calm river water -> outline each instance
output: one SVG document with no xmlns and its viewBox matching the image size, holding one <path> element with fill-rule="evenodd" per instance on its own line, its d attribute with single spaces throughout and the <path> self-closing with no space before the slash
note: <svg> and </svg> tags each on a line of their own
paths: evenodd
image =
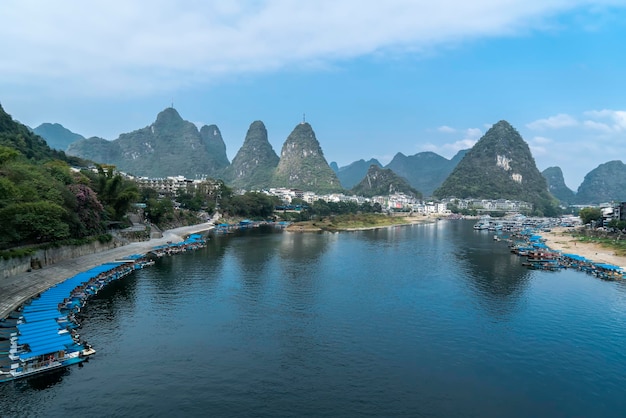
<svg viewBox="0 0 626 418">
<path fill-rule="evenodd" d="M 492 417 L 625 416 L 626 408 L 626 283 L 601 281 L 583 273 L 530 271 L 521 266 L 522 260 L 509 252 L 505 242 L 494 242 L 490 234 L 474 231 L 468 221 L 441 221 L 434 224 L 338 234 L 301 234 L 256 230 L 236 235 L 212 237 L 206 249 L 165 259 L 108 287 L 84 309 L 81 334 L 98 352 L 83 368 L 75 366 L 57 373 L 0 386 L 0 416 L 268 416 L 409 416 L 413 417 L 462 416 Z"/>
</svg>

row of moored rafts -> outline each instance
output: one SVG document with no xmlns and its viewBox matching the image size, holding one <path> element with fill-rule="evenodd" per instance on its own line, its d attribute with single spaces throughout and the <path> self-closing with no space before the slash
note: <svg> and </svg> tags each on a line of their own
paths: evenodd
<svg viewBox="0 0 626 418">
<path fill-rule="evenodd" d="M 89 299 L 111 282 L 123 278 L 135 270 L 154 263 L 150 257 L 166 254 L 173 254 L 205 246 L 205 241 L 200 234 L 194 234 L 184 241 L 154 248 L 151 252 L 145 255 L 137 254 L 118 261 L 100 265 L 68 279 L 50 288 L 31 300 L 15 311 L 7 318 L 0 321 L 0 383 L 34 375 L 85 361 L 96 352 L 91 345 L 81 340 L 77 330 L 80 326 L 75 316 Z"/>
<path fill-rule="evenodd" d="M 523 265 L 531 269 L 550 271 L 557 271 L 568 268 L 582 271 L 604 280 L 616 280 L 623 279 L 625 273 L 622 267 L 617 266 L 605 263 L 597 263 L 575 254 L 567 253 L 550 249 L 545 243 L 545 240 L 539 235 L 535 235 L 533 230 L 524 230 L 514 235 L 516 239 L 515 241 L 511 240 L 511 252 L 527 258 Z"/>
</svg>

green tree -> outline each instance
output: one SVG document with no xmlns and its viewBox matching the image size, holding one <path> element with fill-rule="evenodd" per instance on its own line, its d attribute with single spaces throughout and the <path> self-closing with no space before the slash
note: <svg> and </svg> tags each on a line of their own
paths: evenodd
<svg viewBox="0 0 626 418">
<path fill-rule="evenodd" d="M 594 207 L 588 207 L 580 210 L 579 215 L 584 225 L 595 221 L 596 225 L 602 223 L 602 212 L 600 208 Z"/>
<path fill-rule="evenodd" d="M 65 239 L 70 237 L 69 225 L 63 220 L 67 212 L 62 207 L 53 203 L 44 201 L 34 202 L 18 203 L 10 205 L 0 210 L 0 222 L 7 227 L 2 229 L 0 240 L 4 243 L 27 244 L 60 240 Z"/>
</svg>

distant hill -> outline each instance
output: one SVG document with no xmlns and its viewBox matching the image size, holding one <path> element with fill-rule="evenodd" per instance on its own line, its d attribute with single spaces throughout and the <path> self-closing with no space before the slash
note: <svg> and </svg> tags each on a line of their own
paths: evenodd
<svg viewBox="0 0 626 418">
<path fill-rule="evenodd" d="M 395 193 L 403 193 L 417 198 L 421 198 L 422 194 L 413 188 L 406 180 L 399 176 L 391 170 L 383 168 L 375 164 L 371 164 L 364 178 L 351 191 L 353 194 L 367 197 L 371 197 L 379 195 L 387 195 Z"/>
<path fill-rule="evenodd" d="M 405 178 L 413 187 L 421 191 L 427 196 L 432 195 L 433 191 L 440 186 L 469 150 L 461 150 L 450 160 L 432 152 L 424 152 L 418 153 L 412 156 L 406 156 L 401 153 L 397 153 L 392 160 L 392 161 L 384 167 L 390 169 L 400 176 Z"/>
<path fill-rule="evenodd" d="M 626 200 L 626 165 L 619 160 L 615 160 L 600 165 L 585 176 L 583 181 L 579 187 L 576 196 L 576 201 L 580 204 L 596 204 L 614 201 L 622 202 Z"/>
<path fill-rule="evenodd" d="M 361 181 L 367 173 L 370 166 L 374 165 L 382 167 L 379 161 L 375 159 L 370 159 L 368 162 L 362 159 L 352 163 L 347 166 L 342 167 L 335 170 L 342 186 L 347 189 L 349 189 L 353 187 Z"/>
<path fill-rule="evenodd" d="M 556 198 L 564 204 L 572 204 L 575 200 L 575 193 L 566 186 L 561 168 L 557 167 L 549 167 L 542 172 L 542 175 L 546 180 L 549 192 Z"/>
<path fill-rule="evenodd" d="M 192 179 L 204 176 L 215 177 L 219 176 L 228 164 L 223 140 L 219 131 L 215 125 L 205 126 L 199 131 L 193 123 L 183 120 L 174 108 L 168 108 L 159 113 L 154 123 L 144 128 L 129 133 L 121 134 L 115 141 L 107 141 L 100 138 L 92 138 L 78 141 L 70 145 L 68 153 L 92 160 L 96 162 L 115 165 L 119 170 L 136 175 L 155 178 L 181 175 Z"/>
<path fill-rule="evenodd" d="M 266 128 L 262 121 L 255 121 L 250 125 L 243 144 L 230 165 L 225 169 L 223 178 L 226 183 L 232 186 L 244 189 L 255 189 L 266 188 L 270 185 L 274 171 L 279 162 L 279 158 L 269 142 Z"/>
<path fill-rule="evenodd" d="M 280 160 L 274 174 L 273 185 L 277 187 L 286 187 L 312 191 L 317 193 L 338 192 L 343 190 L 335 172 L 329 166 L 323 154 L 322 150 L 313 130 L 309 123 L 300 123 L 293 130 L 284 143 L 281 151 Z"/>
<path fill-rule="evenodd" d="M 487 132 L 462 159 L 450 175 L 433 194 L 438 197 L 478 198 L 495 199 L 507 199 L 524 201 L 533 203 L 535 214 L 550 216 L 556 214 L 556 202 L 554 198 L 548 191 L 547 182 L 537 168 L 527 143 L 522 138 L 516 130 L 506 121 L 500 121 L 494 125 Z"/>
<path fill-rule="evenodd" d="M 13 120 L 11 116 L 5 112 L 0 104 L 0 145 L 15 149 L 17 151 L 28 159 L 34 161 L 43 161 L 56 159 L 76 165 L 81 165 L 85 161 L 67 156 L 63 151 L 52 149 L 43 138 L 33 132 L 26 126 Z"/>
<path fill-rule="evenodd" d="M 50 147 L 56 149 L 66 151 L 70 144 L 77 141 L 85 139 L 83 136 L 73 132 L 66 128 L 62 125 L 57 123 L 44 123 L 33 129 L 33 132 L 45 139 Z"/>
</svg>

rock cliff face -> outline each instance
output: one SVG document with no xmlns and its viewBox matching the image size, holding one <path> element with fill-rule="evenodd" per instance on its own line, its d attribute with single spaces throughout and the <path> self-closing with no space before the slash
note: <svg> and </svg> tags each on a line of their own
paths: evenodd
<svg viewBox="0 0 626 418">
<path fill-rule="evenodd" d="M 224 181 L 228 184 L 238 188 L 247 189 L 258 189 L 268 187 L 271 183 L 274 171 L 279 162 L 279 158 L 272 147 L 268 140 L 268 135 L 264 124 L 260 121 L 255 121 L 250 125 L 243 144 L 231 164 L 224 172 Z"/>
<path fill-rule="evenodd" d="M 595 169 L 588 173 L 579 187 L 576 196 L 576 201 L 580 204 L 597 204 L 615 201 L 621 202 L 626 201 L 626 166 L 621 160 L 615 160 L 600 165 Z"/>
<path fill-rule="evenodd" d="M 91 138 L 73 143 L 68 149 L 68 153 L 97 162 L 115 165 L 118 169 L 138 176 L 161 177 L 182 175 L 192 179 L 204 176 L 215 177 L 219 176 L 228 163 L 225 151 L 225 146 L 218 128 L 213 125 L 202 128 L 202 135 L 193 123 L 183 120 L 174 108 L 168 108 L 159 113 L 155 122 L 147 127 L 121 135 L 115 141 L 107 141 L 100 138 Z"/>
<path fill-rule="evenodd" d="M 367 197 L 371 197 L 379 195 L 387 195 L 395 193 L 403 193 L 416 198 L 421 198 L 422 194 L 416 190 L 404 179 L 389 169 L 382 168 L 378 165 L 372 164 L 367 173 L 360 183 L 355 186 L 351 191 L 352 194 L 359 195 Z"/>
<path fill-rule="evenodd" d="M 501 121 L 493 125 L 488 131 L 463 158 L 444 182 L 433 194 L 438 197 L 478 198 L 519 200 L 533 203 L 536 214 L 549 215 L 556 213 L 556 201 L 549 193 L 546 181 L 537 168 L 533 157 L 527 144 L 513 127 L 507 121 Z"/>
<path fill-rule="evenodd" d="M 550 193 L 562 203 L 566 205 L 575 202 L 575 193 L 565 185 L 562 170 L 558 167 L 549 167 L 542 172 L 542 175 L 546 180 Z"/>
<path fill-rule="evenodd" d="M 318 193 L 337 192 L 343 190 L 335 173 L 330 167 L 325 158 L 319 143 L 310 124 L 302 123 L 296 126 L 283 145 L 279 163 L 274 174 L 273 185 L 277 187 L 287 187 L 313 191 Z"/>
<path fill-rule="evenodd" d="M 432 152 L 423 152 L 410 156 L 406 156 L 401 153 L 397 153 L 392 160 L 392 161 L 384 167 L 390 169 L 407 180 L 411 186 L 421 191 L 427 196 L 432 195 L 433 191 L 440 186 L 456 166 L 461 160 L 468 150 L 461 150 L 450 160 Z"/>
</svg>

